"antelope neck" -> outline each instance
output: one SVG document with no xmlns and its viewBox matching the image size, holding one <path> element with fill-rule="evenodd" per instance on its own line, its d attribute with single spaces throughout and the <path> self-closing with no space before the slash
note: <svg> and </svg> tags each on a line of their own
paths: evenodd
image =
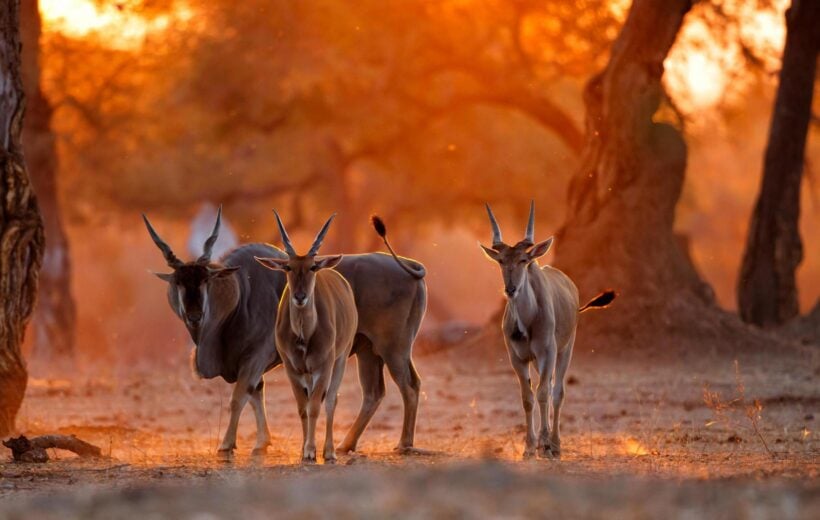
<svg viewBox="0 0 820 520">
<path fill-rule="evenodd" d="M 526 281 L 513 297 L 508 300 L 508 305 L 512 312 L 512 314 L 520 324 L 526 327 L 530 325 L 533 318 L 536 305 L 535 295 L 530 280 L 530 273 L 528 272 L 526 277 Z"/>
<path fill-rule="evenodd" d="M 291 301 L 289 301 L 289 309 L 291 329 L 294 334 L 303 344 L 307 344 L 308 339 L 312 336 L 317 324 L 318 318 L 315 303 L 314 295 L 310 295 L 308 302 L 304 307 L 298 307 Z"/>
</svg>

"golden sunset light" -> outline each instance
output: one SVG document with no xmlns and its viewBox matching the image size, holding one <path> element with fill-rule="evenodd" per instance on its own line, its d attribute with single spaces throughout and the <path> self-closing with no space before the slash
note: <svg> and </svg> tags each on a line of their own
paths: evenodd
<svg viewBox="0 0 820 520">
<path fill-rule="evenodd" d="M 0 12 L 0 439 L 0 519 L 464 518 L 793 519 L 817 517 L 820 494 L 817 389 L 820 361 L 820 184 L 816 179 L 820 160 L 820 0 L 7 0 Z"/>
<path fill-rule="evenodd" d="M 778 61 L 785 37 L 783 17 L 787 2 L 779 0 L 770 8 L 756 8 L 748 3 L 729 2 L 723 7 L 739 20 L 738 39 L 727 41 L 726 35 L 718 36 L 714 28 L 704 20 L 695 18 L 685 23 L 676 43 L 665 62 L 666 71 L 665 82 L 671 96 L 683 111 L 690 114 L 713 108 L 722 102 L 735 103 L 750 85 L 751 78 L 743 61 L 743 51 L 741 44 L 748 46 L 765 64 L 772 67 Z"/>
<path fill-rule="evenodd" d="M 193 14 L 189 7 L 177 2 L 172 12 L 148 18 L 134 11 L 140 2 L 99 2 L 92 0 L 40 0 L 39 4 L 45 32 L 60 33 L 71 38 L 79 39 L 91 36 L 98 38 L 101 43 L 110 48 L 125 50 L 136 50 L 141 46 L 146 37 L 164 31 L 173 23 L 183 23 L 191 18 Z"/>
</svg>

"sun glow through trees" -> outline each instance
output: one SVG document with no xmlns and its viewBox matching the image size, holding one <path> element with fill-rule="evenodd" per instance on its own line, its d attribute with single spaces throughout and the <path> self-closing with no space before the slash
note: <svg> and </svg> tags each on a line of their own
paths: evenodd
<svg viewBox="0 0 820 520">
<path fill-rule="evenodd" d="M 136 50 L 149 35 L 164 32 L 172 23 L 188 21 L 193 15 L 190 9 L 177 3 L 172 11 L 155 16 L 149 17 L 140 12 L 139 2 L 96 2 L 92 0 L 38 0 L 45 32 L 60 33 L 67 37 L 78 39 L 96 37 L 102 45 L 113 49 Z"/>
<path fill-rule="evenodd" d="M 785 36 L 783 16 L 788 0 L 775 0 L 768 6 L 755 1 L 723 0 L 715 10 L 726 14 L 738 22 L 721 25 L 721 21 L 704 14 L 691 13 L 666 62 L 665 84 L 677 106 L 686 114 L 711 109 L 725 102 L 730 102 L 747 88 L 751 80 L 744 72 L 744 52 L 752 51 L 768 69 L 776 69 Z M 176 2 L 171 10 L 163 13 L 144 14 L 141 0 L 125 0 L 118 2 L 96 2 L 92 0 L 39 0 L 45 33 L 59 33 L 72 39 L 95 38 L 104 46 L 113 49 L 137 51 L 148 36 L 162 33 L 173 24 L 190 20 L 194 14 L 191 8 L 184 3 Z M 612 0 L 610 10 L 616 19 L 626 19 L 631 0 Z"/>
<path fill-rule="evenodd" d="M 758 7 L 755 2 L 729 1 L 723 2 L 720 7 L 726 18 L 721 18 L 713 13 L 704 13 L 699 17 L 689 16 L 665 63 L 665 84 L 672 98 L 683 112 L 689 114 L 701 110 L 713 108 L 723 102 L 732 103 L 748 88 L 752 78 L 747 72 L 746 54 L 751 54 L 760 60 L 760 65 L 769 70 L 777 69 L 785 37 L 784 14 L 787 4 L 786 0 L 777 0 L 768 7 Z"/>
</svg>

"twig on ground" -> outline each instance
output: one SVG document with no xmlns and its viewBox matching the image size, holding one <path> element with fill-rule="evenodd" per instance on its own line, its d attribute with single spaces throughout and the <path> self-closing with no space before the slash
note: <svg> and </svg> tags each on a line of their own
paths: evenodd
<svg viewBox="0 0 820 520">
<path fill-rule="evenodd" d="M 17 438 L 13 438 L 3 441 L 3 445 L 12 451 L 13 460 L 19 462 L 45 462 L 49 460 L 47 449 L 54 448 L 73 452 L 83 458 L 102 458 L 100 448 L 77 438 L 73 435 L 45 435 L 29 439 L 23 435 Z"/>
</svg>

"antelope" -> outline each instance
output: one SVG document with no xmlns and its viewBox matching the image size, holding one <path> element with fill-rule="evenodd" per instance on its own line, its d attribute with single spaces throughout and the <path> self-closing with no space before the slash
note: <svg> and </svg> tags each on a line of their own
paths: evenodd
<svg viewBox="0 0 820 520">
<path fill-rule="evenodd" d="M 193 363 L 196 374 L 205 379 L 219 377 L 234 385 L 230 401 L 230 419 L 217 453 L 222 458 L 230 458 L 236 448 L 236 436 L 240 415 L 249 400 L 254 410 L 257 434 L 253 455 L 263 455 L 270 442 L 264 403 L 264 373 L 283 363 L 275 347 L 275 326 L 278 304 L 286 283 L 285 273 L 267 269 L 254 260 L 255 256 L 266 258 L 289 258 L 285 252 L 271 245 L 258 243 L 243 245 L 226 254 L 220 262 L 211 262 L 211 252 L 220 229 L 221 206 L 211 236 L 206 240 L 204 253 L 195 262 L 182 262 L 156 232 L 144 214 L 143 219 L 150 235 L 173 272 L 154 274 L 168 283 L 168 300 L 172 309 L 183 322 L 194 343 Z M 413 453 L 415 428 L 421 381 L 412 360 L 412 347 L 426 309 L 425 267 L 417 261 L 397 256 L 387 240 L 383 222 L 376 217 L 374 226 L 390 251 L 390 255 L 379 253 L 345 255 L 336 269 L 346 278 L 353 290 L 359 317 L 353 350 L 357 357 L 358 373 L 363 398 L 359 414 L 338 449 L 344 453 L 356 451 L 359 440 L 385 395 L 384 369 L 385 365 L 400 391 L 404 406 L 402 433 L 396 449 L 401 453 Z"/>
<path fill-rule="evenodd" d="M 151 237 L 162 253 L 172 273 L 154 273 L 168 284 L 168 300 L 172 309 L 184 323 L 195 346 L 193 357 L 194 369 L 201 378 L 209 379 L 219 376 L 229 383 L 235 383 L 230 400 L 230 418 L 226 432 L 217 452 L 222 456 L 230 457 L 236 446 L 236 435 L 241 412 L 249 399 L 254 411 L 257 429 L 256 443 L 252 453 L 256 455 L 264 454 L 271 441 L 266 419 L 263 374 L 279 364 L 273 333 L 276 307 L 285 284 L 284 278 L 259 265 L 253 257 L 271 254 L 272 248 L 261 244 L 249 244 L 233 250 L 224 257 L 221 264 L 211 262 L 211 251 L 218 237 L 222 210 L 220 206 L 212 233 L 205 242 L 203 253 L 197 260 L 186 263 L 177 258 L 170 247 L 160 238 L 145 215 L 143 219 Z"/>
<path fill-rule="evenodd" d="M 255 258 L 257 262 L 272 270 L 286 272 L 287 283 L 280 299 L 276 321 L 276 346 L 290 382 L 302 423 L 303 437 L 302 462 L 316 463 L 315 430 L 321 404 L 325 402 L 326 432 L 323 458 L 325 463 L 335 463 L 336 455 L 333 440 L 333 420 L 339 388 L 353 344 L 358 320 L 353 291 L 343 276 L 332 269 L 340 263 L 343 255 L 316 256 L 335 214 L 328 219 L 317 235 L 307 254 L 299 255 L 295 250 L 279 215 L 274 211 L 282 241 L 288 258 Z"/>
<path fill-rule="evenodd" d="M 607 307 L 615 297 L 614 291 L 605 291 L 580 308 L 577 288 L 570 278 L 561 271 L 550 266 L 539 267 L 537 260 L 548 252 L 553 242 L 553 237 L 536 244 L 534 240 L 534 201 L 530 207 L 530 213 L 524 239 L 512 246 L 503 242 L 500 228 L 488 203 L 486 207 L 492 229 L 492 248 L 479 244 L 486 256 L 500 265 L 506 299 L 505 311 L 502 320 L 502 331 L 509 357 L 519 383 L 526 424 L 525 449 L 523 455 L 524 459 L 536 456 L 547 458 L 559 458 L 561 452 L 560 429 L 560 414 L 565 394 L 564 385 L 573 350 L 579 314 L 589 309 Z M 530 375 L 531 362 L 538 373 L 539 380 L 536 392 L 540 410 L 540 431 L 536 440 L 533 416 L 534 401 Z M 550 398 L 552 399 L 552 428 L 549 424 Z"/>
</svg>

